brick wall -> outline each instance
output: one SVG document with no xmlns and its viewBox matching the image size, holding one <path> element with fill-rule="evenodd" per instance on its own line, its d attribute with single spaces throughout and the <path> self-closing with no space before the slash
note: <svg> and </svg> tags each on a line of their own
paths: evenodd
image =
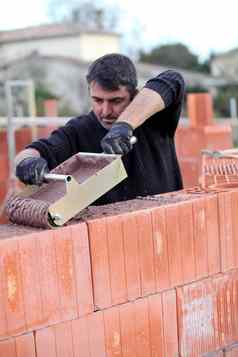
<svg viewBox="0 0 238 357">
<path fill-rule="evenodd" d="M 132 209 L 125 203 L 105 206 L 89 211 L 82 221 L 54 230 L 41 230 L 11 225 L 0 225 L 0 356 L 15 357 L 48 356 L 56 357 L 148 356 L 171 357 L 220 356 L 236 356 L 235 344 L 238 340 L 238 321 L 237 317 L 238 295 L 238 250 L 236 201 L 238 190 L 230 190 L 207 192 L 193 189 L 157 196 L 157 200 L 136 202 Z"/>
</svg>

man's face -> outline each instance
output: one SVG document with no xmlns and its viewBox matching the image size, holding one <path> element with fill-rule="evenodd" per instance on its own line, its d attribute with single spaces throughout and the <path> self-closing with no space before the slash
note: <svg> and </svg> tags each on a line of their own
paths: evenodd
<svg viewBox="0 0 238 357">
<path fill-rule="evenodd" d="M 98 119 L 105 128 L 110 128 L 114 122 L 118 119 L 119 116 L 128 105 L 131 101 L 131 97 L 126 86 L 120 85 L 119 89 L 110 91 L 111 90 L 106 90 L 100 86 L 97 82 L 93 81 L 90 85 L 89 89 L 90 95 L 92 102 L 92 108 Z"/>
</svg>

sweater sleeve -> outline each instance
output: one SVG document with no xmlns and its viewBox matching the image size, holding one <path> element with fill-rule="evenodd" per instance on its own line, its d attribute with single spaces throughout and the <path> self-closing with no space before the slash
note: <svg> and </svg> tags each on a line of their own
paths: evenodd
<svg viewBox="0 0 238 357">
<path fill-rule="evenodd" d="M 183 100 L 185 89 L 185 83 L 183 78 L 181 74 L 175 71 L 171 70 L 167 70 L 167 71 L 161 73 L 157 76 L 147 81 L 146 85 L 145 83 L 145 88 L 147 88 L 151 89 L 160 94 L 165 104 L 165 108 L 175 103 L 177 103 Z"/>
</svg>

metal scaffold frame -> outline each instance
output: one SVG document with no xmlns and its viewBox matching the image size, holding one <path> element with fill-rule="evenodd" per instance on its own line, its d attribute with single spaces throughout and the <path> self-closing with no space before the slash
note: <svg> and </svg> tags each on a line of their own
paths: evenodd
<svg viewBox="0 0 238 357">
<path fill-rule="evenodd" d="M 10 178 L 12 178 L 14 174 L 14 159 L 16 154 L 15 135 L 15 126 L 13 121 L 14 115 L 14 109 L 13 92 L 12 94 L 13 88 L 20 87 L 27 89 L 27 98 L 28 110 L 31 117 L 36 117 L 35 94 L 34 82 L 31 80 L 9 80 L 5 82 L 5 92 L 7 104 L 7 134 L 8 148 L 9 168 Z M 34 135 L 34 128 L 33 133 Z"/>
<path fill-rule="evenodd" d="M 4 84 L 5 94 L 7 106 L 7 118 L 0 118 L 0 126 L 6 126 L 7 132 L 8 153 L 9 165 L 9 174 L 10 178 L 14 178 L 14 161 L 16 153 L 15 134 L 15 129 L 26 125 L 32 127 L 32 138 L 34 141 L 37 137 L 37 126 L 41 125 L 46 126 L 49 124 L 49 117 L 36 117 L 36 109 L 35 92 L 35 88 L 33 80 L 7 80 Z M 27 89 L 27 104 L 29 116 L 27 117 L 18 117 L 14 116 L 14 100 L 13 89 L 15 88 L 22 88 Z M 50 117 L 50 121 L 51 125 L 64 125 L 70 118 L 60 117 Z"/>
</svg>

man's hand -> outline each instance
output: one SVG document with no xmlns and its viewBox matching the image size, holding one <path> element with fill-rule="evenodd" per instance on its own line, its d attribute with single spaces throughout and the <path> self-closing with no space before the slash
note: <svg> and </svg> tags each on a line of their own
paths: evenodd
<svg viewBox="0 0 238 357">
<path fill-rule="evenodd" d="M 131 139 L 133 135 L 133 129 L 128 123 L 124 122 L 116 122 L 111 128 L 107 134 L 102 140 L 101 142 L 101 146 L 104 152 L 104 153 L 113 154 L 118 154 L 122 155 L 126 154 L 132 149 L 133 145 L 131 142 Z"/>
<path fill-rule="evenodd" d="M 23 159 L 16 167 L 16 175 L 23 183 L 33 185 L 40 185 L 43 183 L 44 179 L 44 175 L 49 172 L 49 170 L 47 162 L 44 158 L 40 157 L 30 157 Z"/>
</svg>

